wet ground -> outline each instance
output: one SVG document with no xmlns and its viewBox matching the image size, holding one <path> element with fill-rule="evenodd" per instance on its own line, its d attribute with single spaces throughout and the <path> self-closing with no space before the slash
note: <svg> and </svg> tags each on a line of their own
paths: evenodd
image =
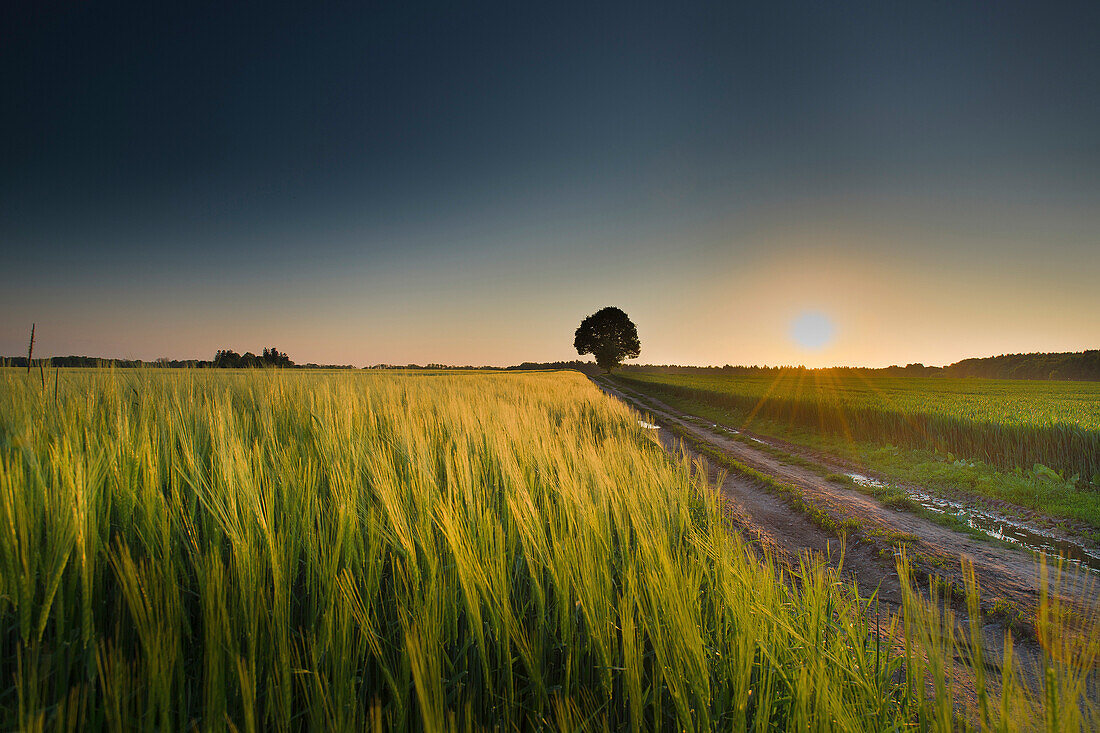
<svg viewBox="0 0 1100 733">
<path fill-rule="evenodd" d="M 945 498 L 917 488 L 897 485 L 857 472 L 843 471 L 856 485 L 866 488 L 895 488 L 904 493 L 908 499 L 929 512 L 953 517 L 970 528 L 996 540 L 1009 543 L 1036 554 L 1042 554 L 1054 561 L 1059 558 L 1069 566 L 1100 574 L 1100 548 L 1015 517 L 953 499 Z M 773 443 L 721 424 L 709 423 L 713 429 L 732 435 L 739 435 L 762 445 L 774 447 Z M 679 419 L 698 424 L 709 424 L 696 416 L 679 414 Z"/>
<path fill-rule="evenodd" d="M 873 477 L 854 472 L 844 472 L 856 485 L 867 488 L 897 488 L 921 508 L 934 513 L 953 517 L 972 529 L 996 540 L 1007 542 L 1034 553 L 1041 553 L 1052 559 L 1060 558 L 1067 564 L 1100 574 L 1100 548 L 1092 546 L 1018 518 L 910 487 L 893 485 Z M 728 426 L 711 423 L 713 428 L 734 435 L 741 435 L 741 431 Z M 771 446 L 769 442 L 753 436 L 744 436 L 759 444 Z M 699 423 L 698 418 L 681 414 L 680 418 Z"/>
<path fill-rule="evenodd" d="M 907 488 L 905 494 L 923 508 L 932 512 L 954 516 L 971 528 L 997 540 L 1009 542 L 1027 550 L 1054 558 L 1061 557 L 1067 564 L 1084 568 L 1100 575 L 1100 550 L 1085 546 L 1019 520 L 958 502 Z M 856 474 L 849 474 L 857 483 Z"/>
</svg>

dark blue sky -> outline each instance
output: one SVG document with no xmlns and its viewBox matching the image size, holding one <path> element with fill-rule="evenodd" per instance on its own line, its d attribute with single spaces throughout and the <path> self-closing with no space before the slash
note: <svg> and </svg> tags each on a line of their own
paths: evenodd
<svg viewBox="0 0 1100 733">
<path fill-rule="evenodd" d="M 837 351 L 818 355 L 828 361 L 945 361 L 985 350 L 1096 347 L 1098 299 L 1086 286 L 1100 277 L 1100 43 L 1100 3 L 760 3 L 576 4 L 150 3 L 50 2 L 6 3 L 1 13 L 0 234 L 5 248 L 0 353 L 18 353 L 30 320 L 42 322 L 45 350 L 152 358 L 202 356 L 223 345 L 253 350 L 274 341 L 299 358 L 361 363 L 419 360 L 485 362 L 568 357 L 574 322 L 612 298 L 639 318 L 646 361 L 770 361 L 798 359 L 782 335 L 784 320 L 800 309 L 824 310 L 839 322 Z M 862 266 L 918 292 L 939 281 L 956 322 L 942 344 L 902 339 L 880 354 L 884 326 L 869 316 L 883 309 L 913 310 L 866 293 L 840 302 L 793 287 L 807 261 L 848 274 Z M 754 336 L 723 310 L 730 332 L 704 343 L 724 290 L 752 294 L 776 320 Z M 967 298 L 1040 301 L 1047 326 L 1005 313 L 1004 329 Z"/>
</svg>

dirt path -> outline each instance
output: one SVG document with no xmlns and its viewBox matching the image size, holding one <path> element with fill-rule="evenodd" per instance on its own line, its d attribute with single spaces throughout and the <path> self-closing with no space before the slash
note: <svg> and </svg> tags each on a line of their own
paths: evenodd
<svg viewBox="0 0 1100 733">
<path fill-rule="evenodd" d="M 672 424 L 695 439 L 756 470 L 797 487 L 815 504 L 839 520 L 856 519 L 864 526 L 916 538 L 910 544 L 923 555 L 935 561 L 931 566 L 941 575 L 958 574 L 958 558 L 965 557 L 973 561 L 985 596 L 1002 597 L 1030 610 L 1038 606 L 1039 594 L 1036 561 L 1032 554 L 938 524 L 926 518 L 886 506 L 871 496 L 826 480 L 818 472 L 785 462 L 765 451 L 701 426 L 681 416 L 678 411 L 649 396 L 644 404 L 622 387 L 600 384 L 602 388 L 666 424 Z M 1067 597 L 1096 602 L 1097 581 L 1088 573 L 1068 571 L 1061 574 L 1061 588 Z M 730 498 L 742 498 L 740 504 L 748 511 L 760 503 L 762 509 L 783 503 L 791 513 L 797 514 L 783 499 L 759 489 L 747 493 L 735 486 Z M 803 526 L 799 530 L 805 549 L 821 549 L 809 534 L 802 534 Z M 832 471 L 843 472 L 845 467 L 840 463 L 830 464 L 817 455 L 817 463 Z M 813 534 L 828 534 L 806 520 L 805 524 L 813 528 Z M 1056 569 L 1051 568 L 1052 586 L 1056 580 Z M 790 522 L 782 522 L 776 528 L 783 534 L 782 527 Z M 662 441 L 675 439 L 670 433 Z M 761 501 L 760 493 L 769 500 Z M 732 483 L 750 483 L 743 480 Z"/>
<path fill-rule="evenodd" d="M 658 425 L 657 438 L 674 455 L 683 449 L 698 457 L 670 428 L 703 446 L 798 489 L 806 499 L 839 523 L 847 519 L 858 520 L 863 538 L 842 543 L 836 532 L 823 529 L 782 495 L 772 492 L 759 482 L 735 473 L 727 474 L 720 488 L 732 521 L 749 539 L 772 552 L 780 560 L 794 565 L 805 552 L 816 553 L 835 566 L 839 562 L 843 545 L 843 575 L 856 583 L 865 596 L 877 591 L 885 609 L 897 611 L 902 603 L 902 591 L 896 572 L 893 538 L 903 536 L 918 575 L 936 575 L 962 589 L 961 556 L 973 562 L 986 612 L 996 603 L 1019 613 L 1014 626 L 1015 650 L 1022 665 L 1036 669 L 1042 650 L 1026 635 L 1040 598 L 1036 559 L 1029 553 L 940 525 L 918 515 L 888 507 L 873 497 L 823 479 L 824 470 L 843 472 L 843 463 L 831 464 L 821 454 L 813 454 L 818 471 L 784 462 L 765 449 L 700 425 L 677 410 L 647 395 L 642 396 L 618 385 L 594 380 L 598 387 L 647 415 Z M 1073 604 L 1091 608 L 1098 602 L 1095 574 L 1076 570 L 1059 572 L 1050 568 L 1051 588 L 1060 587 L 1060 594 Z M 983 635 L 989 658 L 998 659 L 1003 645 L 1006 618 L 983 612 Z M 960 627 L 968 622 L 964 600 L 954 605 Z"/>
</svg>

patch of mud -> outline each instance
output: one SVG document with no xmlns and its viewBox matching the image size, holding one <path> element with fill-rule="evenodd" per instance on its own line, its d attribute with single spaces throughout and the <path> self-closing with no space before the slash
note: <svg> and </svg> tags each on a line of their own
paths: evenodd
<svg viewBox="0 0 1100 733">
<path fill-rule="evenodd" d="M 996 539 L 1009 542 L 1035 552 L 1041 552 L 1051 557 L 1063 556 L 1068 564 L 1079 566 L 1100 573 L 1100 552 L 1062 538 L 1043 528 L 1028 524 L 1024 521 L 914 490 L 906 490 L 907 496 L 927 510 L 956 517 L 972 528 Z"/>
<path fill-rule="evenodd" d="M 1021 520 L 912 489 L 904 489 L 906 496 L 924 509 L 936 513 L 955 517 L 971 528 L 997 540 L 1005 541 L 1035 552 L 1041 552 L 1051 557 L 1063 556 L 1068 563 L 1100 572 L 1100 552 L 1067 540 L 1039 527 L 1031 525 Z M 873 478 L 857 473 L 846 473 L 848 477 L 857 485 L 868 488 L 888 488 L 888 484 Z"/>
</svg>

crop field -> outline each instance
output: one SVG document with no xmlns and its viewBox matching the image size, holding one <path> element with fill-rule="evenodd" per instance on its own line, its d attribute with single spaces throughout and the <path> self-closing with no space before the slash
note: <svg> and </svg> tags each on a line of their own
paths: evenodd
<svg viewBox="0 0 1100 733">
<path fill-rule="evenodd" d="M 847 438 L 934 450 L 970 459 L 979 459 L 1003 469 L 1033 469 L 1037 463 L 1059 473 L 1063 479 L 1100 486 L 1100 383 L 1006 380 L 834 376 L 820 372 L 801 373 L 787 372 L 775 377 L 631 373 L 618 377 L 629 382 L 724 408 L 741 420 L 741 426 L 751 430 L 754 420 L 769 419 Z"/>
<path fill-rule="evenodd" d="M 808 564 L 791 575 L 749 549 L 729 527 L 703 474 L 659 449 L 630 411 L 575 373 L 425 374 L 259 370 L 72 370 L 49 376 L 0 369 L 0 729 L 441 730 L 459 728 L 594 730 L 951 729 L 962 719 L 993 728 L 1096 729 L 1096 637 L 1069 631 L 1055 599 L 1043 607 L 1035 631 L 1048 654 L 1042 684 L 1030 690 L 1013 676 L 993 679 L 976 620 L 960 637 L 943 604 L 910 591 L 898 617 L 877 608 L 826 567 Z M 953 686 L 963 677 L 978 691 L 963 709 Z"/>
</svg>

